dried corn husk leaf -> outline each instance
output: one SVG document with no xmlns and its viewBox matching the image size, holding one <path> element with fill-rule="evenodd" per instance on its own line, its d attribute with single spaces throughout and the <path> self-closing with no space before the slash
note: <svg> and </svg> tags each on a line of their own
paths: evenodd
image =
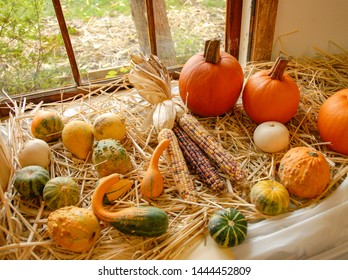
<svg viewBox="0 0 348 280">
<path fill-rule="evenodd" d="M 152 55 L 147 59 L 143 54 L 131 54 L 131 63 L 132 69 L 129 74 L 128 77 L 129 82 L 133 84 L 135 88 L 142 97 L 151 104 L 155 106 L 149 113 L 142 126 L 146 128 L 152 123 L 157 131 L 158 132 L 163 128 L 167 128 L 171 129 L 174 125 L 176 114 L 175 106 L 172 100 L 171 85 L 171 79 L 166 67 L 156 56 Z"/>
<path fill-rule="evenodd" d="M 172 100 L 164 100 L 164 101 L 157 104 L 155 110 L 153 114 L 153 123 L 155 128 L 157 132 L 161 131 L 164 128 L 172 128 L 174 125 L 176 117 L 176 112 L 175 105 Z"/>
</svg>

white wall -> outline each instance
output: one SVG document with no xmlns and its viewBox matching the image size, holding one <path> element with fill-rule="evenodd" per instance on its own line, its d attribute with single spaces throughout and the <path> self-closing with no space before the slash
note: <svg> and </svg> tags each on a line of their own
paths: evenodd
<svg viewBox="0 0 348 280">
<path fill-rule="evenodd" d="M 307 56 L 313 56 L 316 52 L 313 47 L 317 47 L 330 53 L 342 53 L 341 47 L 348 51 L 348 0 L 279 0 L 273 47 L 272 55 L 272 59 L 275 59 L 281 51 L 288 55 L 298 57 L 302 55 Z M 340 48 L 329 42 L 332 41 L 340 47 Z"/>
</svg>

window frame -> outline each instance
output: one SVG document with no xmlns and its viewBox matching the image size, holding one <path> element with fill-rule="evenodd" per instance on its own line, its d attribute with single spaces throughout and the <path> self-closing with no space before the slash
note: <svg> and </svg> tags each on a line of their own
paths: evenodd
<svg viewBox="0 0 348 280">
<path fill-rule="evenodd" d="M 272 47 L 276 18 L 277 12 L 278 0 L 253 0 L 249 1 L 241 0 L 226 0 L 225 39 L 225 51 L 235 57 L 239 58 L 240 41 L 242 21 L 242 9 L 246 2 L 250 2 L 252 13 L 249 28 L 248 48 L 247 61 L 253 61 L 267 60 L 271 59 Z M 60 0 L 52 0 L 57 19 L 69 61 L 75 85 L 54 89 L 46 90 L 24 94 L 3 99 L 0 103 L 0 118 L 7 117 L 14 102 L 19 102 L 24 99 L 29 103 L 37 104 L 41 102 L 47 103 L 67 100 L 67 99 L 85 95 L 89 93 L 91 89 L 96 89 L 109 82 L 120 80 L 120 76 L 110 79 L 91 81 L 87 83 L 82 83 L 79 69 L 69 35 Z M 146 5 L 146 11 L 148 19 L 149 41 L 151 53 L 157 55 L 156 32 L 154 16 L 153 0 L 144 0 Z M 177 79 L 182 66 L 170 67 L 168 69 L 173 78 Z M 101 68 L 98 72 L 103 71 Z M 112 91 L 112 88 L 107 89 Z"/>
</svg>

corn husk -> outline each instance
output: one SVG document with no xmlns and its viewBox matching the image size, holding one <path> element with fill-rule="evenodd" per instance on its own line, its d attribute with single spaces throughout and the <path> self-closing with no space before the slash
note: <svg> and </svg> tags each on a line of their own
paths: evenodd
<svg viewBox="0 0 348 280">
<path fill-rule="evenodd" d="M 172 98 L 171 87 L 171 79 L 167 69 L 165 66 L 156 56 L 152 55 L 147 59 L 143 54 L 131 54 L 131 63 L 132 69 L 129 74 L 128 78 L 140 95 L 153 106 L 143 124 L 145 129 L 146 129 L 153 124 L 157 132 L 165 128 L 169 129 L 173 128 L 176 116 L 176 111 L 174 102 Z"/>
</svg>

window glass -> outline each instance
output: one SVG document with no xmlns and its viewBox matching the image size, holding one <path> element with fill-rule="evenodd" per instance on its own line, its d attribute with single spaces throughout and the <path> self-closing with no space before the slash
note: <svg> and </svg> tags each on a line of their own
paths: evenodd
<svg viewBox="0 0 348 280">
<path fill-rule="evenodd" d="M 184 64 L 189 57 L 198 52 L 203 51 L 204 45 L 204 41 L 210 39 L 217 37 L 221 37 L 221 47 L 223 47 L 225 31 L 225 18 L 226 0 L 165 0 L 170 31 L 170 33 L 164 28 L 160 28 L 156 26 L 157 39 L 158 45 L 158 56 L 167 60 L 167 64 L 172 65 L 179 64 Z M 167 59 L 168 56 L 172 58 L 175 52 L 175 58 Z M 159 24 L 159 26 L 164 26 L 164 24 Z"/>
<path fill-rule="evenodd" d="M 133 19 L 129 0 L 61 0 L 62 7 L 67 25 L 70 33 L 70 37 L 81 76 L 83 82 L 96 79 L 100 79 L 117 75 L 127 71 L 127 66 L 129 63 L 129 54 L 139 48 L 138 38 Z"/>
<path fill-rule="evenodd" d="M 74 85 L 70 66 L 52 2 L 43 0 L 0 0 L 1 9 L 0 18 L 0 87 L 10 94 L 24 93 L 70 85 Z M 79 71 L 83 82 L 99 79 L 110 78 L 128 71 L 130 53 L 138 50 L 150 54 L 145 0 L 61 0 L 62 7 Z M 153 0 L 155 17 L 157 52 L 160 59 L 168 66 L 182 65 L 192 55 L 203 50 L 204 40 L 219 36 L 223 45 L 226 0 Z"/>
<path fill-rule="evenodd" d="M 57 27 L 57 20 L 52 14 L 52 4 L 50 1 L 38 0 L 0 0 L 0 88 L 10 95 L 30 92 L 42 89 L 51 88 L 67 84 L 72 82 L 68 79 L 60 79 L 71 71 L 64 49 L 64 45 L 60 33 L 51 31 Z"/>
</svg>

